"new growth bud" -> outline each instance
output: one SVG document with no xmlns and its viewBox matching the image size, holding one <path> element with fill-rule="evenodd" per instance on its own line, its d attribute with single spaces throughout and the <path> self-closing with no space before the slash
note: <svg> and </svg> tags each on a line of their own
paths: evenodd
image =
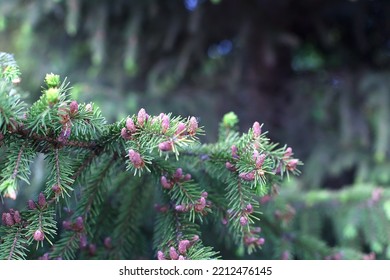
<svg viewBox="0 0 390 280">
<path fill-rule="evenodd" d="M 71 224 L 72 225 L 70 221 L 66 221 L 66 220 L 62 222 L 63 229 L 68 230 L 72 229 L 71 228 Z"/>
<path fill-rule="evenodd" d="M 245 235 L 244 240 L 245 245 L 249 246 L 250 245 L 255 245 L 260 246 L 264 244 L 265 243 L 265 239 L 264 238 L 260 238 L 253 236 L 246 236 Z"/>
<path fill-rule="evenodd" d="M 111 237 L 106 237 L 104 240 L 104 244 L 105 248 L 110 249 L 112 248 L 112 241 Z"/>
<path fill-rule="evenodd" d="M 176 260 L 180 257 L 179 256 L 175 248 L 174 247 L 170 247 L 169 254 L 169 255 L 172 260 Z"/>
<path fill-rule="evenodd" d="M 52 104 L 57 103 L 59 96 L 59 89 L 57 88 L 50 88 L 45 91 L 45 95 L 48 102 Z"/>
<path fill-rule="evenodd" d="M 288 159 L 291 155 L 292 157 L 292 148 L 291 147 L 287 147 L 287 148 L 284 154 L 284 159 Z"/>
<path fill-rule="evenodd" d="M 21 221 L 21 217 L 19 211 L 15 211 L 13 217 L 16 224 L 20 223 Z"/>
<path fill-rule="evenodd" d="M 35 231 L 34 236 L 33 235 L 34 240 L 39 241 L 43 241 L 44 239 L 44 233 L 39 229 Z"/>
<path fill-rule="evenodd" d="M 164 134 L 166 133 L 170 126 L 170 121 L 169 116 L 168 116 L 164 114 L 162 115 L 161 128 L 162 128 L 161 132 Z"/>
<path fill-rule="evenodd" d="M 190 241 L 188 240 L 181 240 L 178 245 L 178 250 L 180 254 L 184 254 L 188 251 L 187 250 L 190 246 Z"/>
<path fill-rule="evenodd" d="M 78 218 L 77 216 L 75 223 L 73 225 L 73 229 L 76 231 L 80 232 L 84 230 L 84 222 L 82 217 L 80 215 Z"/>
<path fill-rule="evenodd" d="M 253 154 L 253 158 L 255 162 L 256 167 L 257 169 L 261 168 L 265 160 L 266 156 L 265 154 L 259 154 L 259 153 L 256 149 Z"/>
<path fill-rule="evenodd" d="M 132 149 L 130 149 L 128 154 L 130 162 L 132 163 L 135 168 L 141 168 L 145 165 L 143 159 L 142 159 L 140 154 Z"/>
<path fill-rule="evenodd" d="M 28 207 L 31 211 L 32 210 L 36 209 L 36 205 L 34 201 L 32 200 L 28 200 Z"/>
<path fill-rule="evenodd" d="M 260 122 L 255 121 L 257 122 L 254 122 L 252 129 L 253 129 L 253 136 L 256 138 L 260 137 L 261 133 L 261 127 L 259 123 Z"/>
<path fill-rule="evenodd" d="M 69 127 L 65 125 L 62 129 L 57 139 L 58 141 L 62 143 L 66 143 L 70 136 L 71 132 L 71 131 L 70 127 Z"/>
<path fill-rule="evenodd" d="M 78 105 L 77 101 L 73 101 L 71 102 L 69 107 L 70 107 L 69 111 L 71 115 L 75 115 L 78 111 Z"/>
<path fill-rule="evenodd" d="M 45 207 L 47 203 L 46 200 L 46 199 L 43 193 L 40 193 L 38 197 L 38 205 L 41 207 Z"/>
<path fill-rule="evenodd" d="M 183 173 L 182 168 L 177 168 L 174 175 L 173 174 L 174 178 L 174 179 L 178 180 L 182 179 L 183 175 Z"/>
<path fill-rule="evenodd" d="M 93 110 L 92 104 L 91 103 L 87 103 L 89 104 L 86 104 L 85 109 L 87 112 L 92 112 Z"/>
<path fill-rule="evenodd" d="M 3 223 L 7 226 L 11 226 L 15 224 L 15 222 L 11 214 L 12 213 L 3 213 Z"/>
<path fill-rule="evenodd" d="M 198 122 L 196 118 L 195 117 L 191 117 L 189 121 L 188 134 L 191 135 L 195 135 L 198 128 Z"/>
<path fill-rule="evenodd" d="M 187 173 L 183 178 L 183 181 L 187 181 L 191 180 L 192 177 L 191 174 Z"/>
<path fill-rule="evenodd" d="M 168 181 L 168 179 L 164 176 L 163 176 L 160 178 L 160 182 L 163 187 L 164 188 L 169 190 L 172 189 L 173 186 L 172 182 Z"/>
<path fill-rule="evenodd" d="M 253 206 L 250 204 L 248 204 L 245 209 L 246 212 L 249 213 L 253 213 Z"/>
<path fill-rule="evenodd" d="M 202 212 L 206 206 L 206 201 L 205 197 L 201 196 L 201 197 L 198 201 L 198 202 L 195 206 L 195 208 L 194 206 L 195 211 L 200 212 Z"/>
<path fill-rule="evenodd" d="M 172 151 L 173 147 L 172 142 L 170 141 L 166 141 L 159 143 L 158 147 L 160 151 L 164 152 L 171 151 Z"/>
<path fill-rule="evenodd" d="M 230 113 L 226 113 L 223 117 L 223 125 L 228 128 L 233 128 L 238 122 L 239 121 L 237 115 L 233 112 L 228 112 Z"/>
<path fill-rule="evenodd" d="M 87 236 L 85 234 L 81 234 L 80 238 L 80 242 L 79 243 L 81 248 L 85 249 L 88 245 L 88 243 Z"/>
<path fill-rule="evenodd" d="M 122 127 L 121 133 L 121 137 L 126 140 L 130 140 L 132 137 L 130 132 L 124 127 L 123 129 Z"/>
<path fill-rule="evenodd" d="M 240 217 L 240 222 L 241 226 L 244 226 L 248 224 L 248 218 L 244 216 Z"/>
<path fill-rule="evenodd" d="M 231 154 L 234 159 L 238 159 L 239 158 L 238 155 L 238 148 L 234 145 L 232 145 L 231 148 Z"/>
<path fill-rule="evenodd" d="M 225 166 L 228 170 L 232 172 L 236 171 L 236 170 L 235 166 L 231 163 L 230 162 L 226 162 L 225 165 Z"/>
<path fill-rule="evenodd" d="M 4 197 L 7 197 L 13 199 L 11 200 L 16 200 L 17 194 L 14 188 L 9 188 L 5 194 Z"/>
<path fill-rule="evenodd" d="M 264 238 L 260 238 L 257 240 L 257 244 L 259 245 L 263 245 L 265 243 L 265 239 Z"/>
<path fill-rule="evenodd" d="M 176 211 L 179 212 L 186 212 L 187 209 L 185 205 L 176 205 L 175 208 Z"/>
<path fill-rule="evenodd" d="M 185 133 L 186 129 L 186 125 L 184 123 L 180 122 L 179 121 L 177 128 L 175 132 L 175 135 L 179 136 L 183 136 Z"/>
<path fill-rule="evenodd" d="M 244 172 L 239 174 L 239 176 L 242 180 L 247 181 L 253 181 L 255 178 L 255 172 L 253 171 L 249 172 Z"/>
<path fill-rule="evenodd" d="M 157 254 L 157 259 L 160 260 L 166 260 L 166 259 L 163 252 L 162 251 L 158 251 Z"/>
<path fill-rule="evenodd" d="M 46 74 L 45 78 L 45 82 L 47 86 L 52 88 L 57 87 L 59 86 L 60 80 L 60 76 L 58 75 L 56 75 L 52 73 L 50 74 Z"/>
<path fill-rule="evenodd" d="M 226 218 L 222 218 L 221 222 L 223 225 L 227 225 L 228 223 L 228 219 Z"/>
<path fill-rule="evenodd" d="M 137 118 L 138 124 L 142 127 L 148 118 L 149 117 L 144 108 L 141 108 L 138 113 Z"/>
<path fill-rule="evenodd" d="M 57 195 L 61 193 L 61 189 L 59 185 L 56 184 L 52 186 L 52 189 L 55 194 L 57 194 Z"/>
<path fill-rule="evenodd" d="M 127 118 L 126 123 L 126 129 L 131 133 L 137 132 L 136 131 L 136 127 L 132 118 Z"/>
<path fill-rule="evenodd" d="M 289 171 L 291 171 L 295 170 L 297 165 L 299 161 L 298 159 L 292 159 L 287 162 L 287 166 L 286 166 Z"/>
</svg>

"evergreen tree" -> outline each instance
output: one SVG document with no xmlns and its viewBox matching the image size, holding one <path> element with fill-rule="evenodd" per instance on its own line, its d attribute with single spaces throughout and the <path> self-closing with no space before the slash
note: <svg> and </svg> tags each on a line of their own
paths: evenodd
<svg viewBox="0 0 390 280">
<path fill-rule="evenodd" d="M 68 162 L 61 169 L 61 195 L 57 202 L 48 203 L 55 209 L 57 231 L 52 240 L 59 250 L 70 252 L 82 242 L 84 249 L 75 253 L 73 257 L 103 258 L 101 248 L 111 258 L 155 258 L 159 249 L 166 258 L 168 253 L 155 240 L 161 212 L 174 207 L 164 195 L 172 182 L 178 185 L 172 174 L 179 168 L 193 180 L 179 183 L 198 184 L 197 201 L 205 190 L 208 194 L 206 202 L 226 204 L 220 212 L 206 206 L 207 216 L 196 212 L 195 219 L 202 242 L 220 253 L 223 258 L 306 259 L 390 259 L 389 127 L 390 107 L 388 73 L 389 58 L 388 21 L 389 1 L 348 1 L 308 0 L 292 1 L 231 0 L 127 1 L 46 0 L 38 1 L 13 0 L 0 2 L 0 39 L 3 50 L 14 53 L 23 72 L 22 81 L 18 86 L 20 74 L 12 57 L 2 54 L 2 88 L 8 93 L 0 115 L 3 130 L 0 151 L 0 178 L 4 195 L 18 198 L 14 201 L 6 197 L 0 207 L 0 213 L 4 212 L 4 225 L 18 218 L 24 208 L 20 202 L 31 199 L 36 202 L 41 191 L 49 202 L 55 192 L 46 189 L 56 184 L 57 178 L 51 176 L 57 162 Z M 128 114 L 144 107 L 150 112 L 169 111 L 169 125 L 176 115 L 197 115 L 208 128 L 205 137 L 214 142 L 218 135 L 218 121 L 225 111 L 234 110 L 242 122 L 241 133 L 256 119 L 262 119 L 278 142 L 288 142 L 305 164 L 302 177 L 293 177 L 279 189 L 279 184 L 266 185 L 268 193 L 260 198 L 260 205 L 252 216 L 261 218 L 253 225 L 265 240 L 261 250 L 247 254 L 229 225 L 222 227 L 220 221 L 227 222 L 225 209 L 231 209 L 225 194 L 237 167 L 244 167 L 231 159 L 217 166 L 207 149 L 215 151 L 225 148 L 219 156 L 228 156 L 229 145 L 236 145 L 241 160 L 241 148 L 226 130 L 236 131 L 237 139 L 244 135 L 238 134 L 237 118 L 232 114 L 225 116 L 220 126 L 218 143 L 206 145 L 195 142 L 176 150 L 160 152 L 157 141 L 151 152 L 144 145 L 140 151 L 123 138 L 124 148 L 116 151 L 116 155 L 125 154 L 129 170 L 125 172 L 126 167 L 100 148 L 108 135 L 109 125 L 85 112 L 87 105 L 94 110 L 100 107 L 109 123 L 123 118 L 120 130 L 124 129 Z M 52 71 L 70 77 L 72 88 L 61 82 L 57 87 L 66 92 L 65 105 L 52 104 L 65 111 L 42 113 L 47 106 L 37 103 L 31 107 L 17 100 L 35 101 L 45 73 Z M 3 239 L 3 231 L 12 227 L 1 227 L 1 246 L 25 245 L 29 251 L 20 250 L 19 255 L 29 258 L 42 257 L 47 251 L 52 258 L 64 253 L 54 253 L 47 241 L 36 249 L 22 229 L 13 228 L 16 239 Z M 79 216 L 89 231 L 91 220 L 83 209 L 95 210 L 95 239 L 72 230 Z M 141 155 L 146 165 L 138 169 L 129 163 L 129 149 Z M 55 101 L 56 91 L 46 84 L 43 94 Z M 12 131 L 17 124 L 28 124 L 24 136 Z M 92 194 L 95 199 L 78 206 L 85 194 Z M 130 209 L 126 205 L 142 204 L 137 195 L 151 203 Z M 59 120 L 59 115 L 70 116 L 71 107 L 78 112 L 68 120 Z M 68 142 L 53 150 L 58 140 Z M 115 167 L 103 172 L 110 161 Z M 128 138 L 135 137 L 126 130 L 123 135 Z M 156 187 L 150 192 L 139 186 Z M 137 128 L 137 116 L 130 116 Z M 188 127 L 190 119 L 180 118 Z M 32 111 L 37 118 L 34 124 L 31 117 Z M 170 150 L 169 142 L 160 146 Z M 129 251 L 114 249 L 129 246 Z M 164 164 L 160 171 L 152 167 Z M 124 203 L 121 198 L 135 199 Z M 89 130 L 91 121 L 96 131 Z M 216 240 L 216 233 L 224 239 Z"/>
<path fill-rule="evenodd" d="M 1 164 L 0 185 L 1 195 L 6 199 L 16 200 L 26 187 L 20 183 L 30 183 L 31 166 L 38 155 L 44 155 L 46 174 L 46 183 L 35 197 L 30 198 L 23 209 L 9 209 L 2 213 L 0 259 L 48 258 L 53 259 L 136 259 L 142 257 L 164 259 L 215 259 L 223 256 L 216 251 L 212 245 L 202 240 L 203 232 L 211 229 L 219 233 L 222 240 L 250 254 L 262 247 L 265 241 L 258 223 L 262 220 L 260 200 L 266 195 L 289 174 L 299 175 L 298 166 L 302 163 L 294 157 L 291 147 L 280 147 L 268 139 L 259 122 L 255 122 L 247 133 L 241 134 L 237 131 L 237 116 L 233 113 L 226 114 L 220 125 L 218 142 L 210 144 L 201 144 L 198 137 L 204 133 L 195 117 L 185 118 L 162 113 L 156 116 L 150 116 L 143 107 L 136 115 L 129 116 L 112 124 L 108 124 L 97 106 L 92 103 L 85 104 L 69 99 L 69 82 L 60 79 L 59 75 L 47 74 L 40 99 L 30 106 L 21 101 L 18 86 L 20 71 L 12 56 L 1 52 L 0 109 Z"/>
</svg>

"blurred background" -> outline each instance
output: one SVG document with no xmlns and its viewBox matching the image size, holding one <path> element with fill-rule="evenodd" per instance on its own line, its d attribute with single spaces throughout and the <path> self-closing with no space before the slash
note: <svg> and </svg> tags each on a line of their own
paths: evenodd
<svg viewBox="0 0 390 280">
<path fill-rule="evenodd" d="M 185 116 L 196 115 L 206 130 L 206 142 L 217 140 L 218 124 L 225 113 L 233 111 L 239 116 L 241 131 L 247 131 L 256 120 L 263 124 L 273 141 L 293 147 L 295 155 L 304 162 L 300 178 L 290 183 L 290 194 L 287 187 L 280 190 L 282 204 L 270 208 L 272 213 L 293 213 L 295 223 L 279 215 L 289 232 L 296 230 L 323 241 L 328 246 L 339 249 L 340 255 L 329 258 L 345 257 L 349 249 L 369 254 L 374 253 L 377 258 L 390 258 L 390 209 L 387 188 L 390 184 L 389 132 L 390 110 L 390 17 L 390 1 L 370 0 L 176 0 L 165 1 L 149 0 L 138 1 L 124 0 L 16 0 L 10 1 L 2 0 L 0 4 L 0 51 L 13 53 L 22 71 L 21 88 L 27 91 L 30 104 L 39 97 L 44 75 L 51 72 L 67 77 L 73 87 L 71 93 L 77 100 L 97 103 L 110 122 L 137 112 L 142 107 L 152 114 L 168 112 Z M 286 252 L 302 258 L 288 242 L 289 236 L 276 254 L 264 255 L 277 258 Z"/>
</svg>

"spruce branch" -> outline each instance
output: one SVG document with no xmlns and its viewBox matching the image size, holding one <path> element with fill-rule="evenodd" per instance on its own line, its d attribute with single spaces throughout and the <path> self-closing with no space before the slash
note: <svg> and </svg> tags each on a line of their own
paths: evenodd
<svg viewBox="0 0 390 280">
<path fill-rule="evenodd" d="M 180 214 L 171 209 L 158 214 L 155 227 L 154 242 L 158 259 L 170 259 L 174 260 L 187 259 L 215 259 L 219 258 L 218 253 L 214 252 L 212 248 L 204 246 L 199 238 L 200 231 L 198 225 L 190 221 L 188 215 Z M 190 248 L 196 248 L 196 252 Z"/>
<path fill-rule="evenodd" d="M 28 223 L 26 235 L 29 245 L 35 241 L 37 249 L 40 243 L 43 247 L 43 241 L 46 240 L 52 245 L 52 241 L 56 235 L 57 231 L 57 223 L 55 219 L 55 211 L 51 205 L 47 204 L 46 200 L 43 200 L 44 195 L 41 193 L 37 203 L 37 207 L 34 209 L 30 209 L 26 212 L 22 214 L 24 214 Z"/>
<path fill-rule="evenodd" d="M 16 83 L 18 83 L 20 78 L 19 78 L 21 74 L 19 67 L 16 62 L 14 58 L 11 54 L 3 52 L 0 52 L 0 80 L 4 80 L 9 83 L 11 82 Z"/>
<path fill-rule="evenodd" d="M 92 163 L 94 159 L 98 156 L 100 152 L 95 151 L 91 151 L 93 152 L 87 154 L 87 155 L 75 170 L 76 170 L 72 176 L 71 179 L 74 181 L 80 177 L 84 172 Z"/>
<path fill-rule="evenodd" d="M 38 134 L 39 133 L 35 133 L 30 129 L 25 128 L 22 126 L 18 125 L 16 130 L 9 133 L 21 136 L 24 139 L 30 139 L 34 140 L 37 144 L 50 144 L 54 146 L 81 148 L 89 150 L 93 150 L 97 148 L 99 146 L 93 141 L 80 141 L 72 140 L 68 141 L 65 143 L 61 141 L 56 138 Z"/>
<path fill-rule="evenodd" d="M 75 160 L 83 153 L 75 154 L 68 148 L 59 149 L 58 147 L 52 147 L 47 154 L 45 159 L 49 167 L 48 179 L 46 183 L 46 187 L 45 192 L 46 196 L 51 198 L 53 196 L 59 201 L 60 198 L 70 197 L 70 192 L 74 191 L 72 186 L 74 181 L 72 178 L 74 171 Z"/>
<path fill-rule="evenodd" d="M 17 121 L 21 119 L 25 110 L 25 104 L 21 101 L 20 96 L 15 88 L 14 88 L 9 84 L 0 79 L 0 132 L 5 135 L 8 131 L 12 131 L 16 129 L 17 125 Z"/>
<path fill-rule="evenodd" d="M 136 259 L 137 257 L 136 253 L 140 255 L 146 254 L 142 251 L 142 247 L 138 246 L 142 240 L 142 233 L 140 229 L 140 225 L 143 219 L 149 205 L 144 202 L 153 200 L 153 194 L 152 185 L 147 183 L 144 178 L 137 178 L 129 184 L 128 181 L 122 183 L 126 184 L 120 184 L 121 189 L 117 189 L 123 198 L 122 201 L 118 201 L 119 205 L 117 217 L 113 220 L 112 224 L 113 230 L 110 236 L 112 240 L 112 247 L 109 253 L 109 259 Z"/>
<path fill-rule="evenodd" d="M 90 172 L 91 174 L 85 181 L 86 186 L 82 191 L 80 201 L 77 208 L 74 213 L 69 219 L 64 221 L 63 225 L 65 232 L 58 242 L 54 246 L 53 251 L 49 254 L 51 258 L 74 259 L 78 250 L 82 247 L 86 247 L 87 239 L 94 237 L 94 231 L 97 220 L 101 212 L 101 207 L 99 207 L 103 202 L 103 197 L 107 187 L 110 184 L 111 174 L 116 171 L 118 167 L 115 163 L 117 159 L 116 156 L 109 158 L 106 155 L 101 158 L 96 158 L 96 153 L 86 158 L 78 171 L 79 175 L 83 172 Z M 87 163 L 91 164 L 89 167 Z"/>
<path fill-rule="evenodd" d="M 54 244 L 52 252 L 50 252 L 49 256 L 51 259 L 55 259 L 74 260 L 76 257 L 77 252 L 80 247 L 80 240 L 82 239 L 82 235 L 80 232 L 74 231 L 67 231 L 62 234 L 62 235 L 60 240 L 59 240 Z"/>
<path fill-rule="evenodd" d="M 24 235 L 25 231 L 22 225 L 16 225 L 12 226 L 0 226 L 0 238 L 1 242 L 0 251 L 0 260 L 18 260 L 25 259 L 27 255 L 28 250 L 27 245 L 27 240 L 25 240 Z"/>
<path fill-rule="evenodd" d="M 0 193 L 7 197 L 14 199 L 16 199 L 19 188 L 19 180 L 21 180 L 28 184 L 29 184 L 30 169 L 30 165 L 35 157 L 36 153 L 33 146 L 30 141 L 23 141 L 19 138 L 11 137 L 12 141 L 7 147 L 6 156 L 7 154 L 6 161 L 7 165 L 2 169 L 0 180 Z"/>
<path fill-rule="evenodd" d="M 17 246 L 18 241 L 20 237 L 20 228 L 18 228 L 13 241 L 10 252 L 8 258 L 8 260 L 10 260 L 14 258 L 15 251 Z"/>
<path fill-rule="evenodd" d="M 68 98 L 69 83 L 54 74 L 47 74 L 40 99 L 28 108 L 22 103 L 14 84 L 0 79 L 0 132 L 1 152 L 8 155 L 0 164 L 5 167 L 0 176 L 1 193 L 16 198 L 18 179 L 28 182 L 31 161 L 38 152 L 44 154 L 47 167 L 46 186 L 35 202 L 30 199 L 27 210 L 20 211 L 23 221 L 19 234 L 27 245 L 35 244 L 47 247 L 48 251 L 43 258 L 63 259 L 108 257 L 114 259 L 136 258 L 137 254 L 148 255 L 147 239 L 142 236 L 141 227 L 148 226 L 145 217 L 151 201 L 158 200 L 157 215 L 148 213 L 155 218 L 153 244 L 158 259 L 212 259 L 219 258 L 218 254 L 201 240 L 202 231 L 200 226 L 217 220 L 219 229 L 228 233 L 236 246 L 245 246 L 249 254 L 264 245 L 264 238 L 259 236 L 260 198 L 271 191 L 273 185 L 280 182 L 285 174 L 298 175 L 301 162 L 293 157 L 292 149 L 272 143 L 261 130 L 262 126 L 256 121 L 247 133 L 238 133 L 236 116 L 231 114 L 224 118 L 220 126 L 220 141 L 209 144 L 200 144 L 198 136 L 204 133 L 195 117 L 183 117 L 162 113 L 155 116 L 149 115 L 143 107 L 138 112 L 112 124 L 107 124 L 98 107 L 94 103 L 82 104 Z M 23 249 L 16 239 L 7 237 L 10 248 L 14 253 L 18 247 L 22 252 L 13 254 L 24 259 Z M 72 208 L 63 220 L 60 205 L 63 201 Z M 6 213 L 3 222 L 7 227 L 13 225 L 10 213 Z M 58 229 L 56 224 L 62 220 L 62 226 Z M 109 229 L 113 233 L 106 236 Z"/>
<path fill-rule="evenodd" d="M 25 144 L 23 144 L 20 148 L 15 164 L 15 168 L 14 169 L 11 177 L 12 179 L 16 179 L 16 177 L 19 171 L 19 167 L 22 157 L 23 151 L 25 147 Z"/>
<path fill-rule="evenodd" d="M 98 204 L 102 203 L 102 192 L 104 192 L 106 186 L 110 184 L 110 178 L 109 174 L 117 170 L 116 157 L 113 157 L 110 159 L 105 158 L 105 161 L 101 162 L 101 166 L 94 166 L 94 170 L 92 175 L 90 177 L 86 182 L 87 187 L 84 189 L 82 195 L 81 193 L 82 198 L 76 211 L 74 215 L 77 217 L 82 217 L 86 222 L 89 216 L 93 220 L 98 216 L 98 212 L 99 208 L 93 204 Z"/>
</svg>

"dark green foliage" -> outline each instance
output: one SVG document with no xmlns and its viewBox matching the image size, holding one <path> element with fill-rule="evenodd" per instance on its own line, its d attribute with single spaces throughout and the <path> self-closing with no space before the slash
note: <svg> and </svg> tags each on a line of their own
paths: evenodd
<svg viewBox="0 0 390 280">
<path fill-rule="evenodd" d="M 63 241 L 72 241 L 73 258 L 105 258 L 109 256 L 154 257 L 158 247 L 166 253 L 170 246 L 151 246 L 156 218 L 153 204 L 171 209 L 181 198 L 184 204 L 199 200 L 201 191 L 207 191 L 212 206 L 203 214 L 192 210 L 182 214 L 199 226 L 203 243 L 229 258 L 373 258 L 390 258 L 389 231 L 390 217 L 388 187 L 390 183 L 389 136 L 390 105 L 388 21 L 389 1 L 339 1 L 317 0 L 315 5 L 310 1 L 256 1 L 217 0 L 209 1 L 48 0 L 36 1 L 13 0 L 0 2 L 0 40 L 3 51 L 12 51 L 23 69 L 22 76 L 11 54 L 0 53 L 2 64 L 0 91 L 10 93 L 0 95 L 0 130 L 4 137 L 0 142 L 0 185 L 5 197 L 2 212 L 11 207 L 23 209 L 26 199 L 35 198 L 40 190 L 53 197 L 54 171 L 58 169 L 53 163 L 58 137 L 72 129 L 66 147 L 59 147 L 60 169 L 67 186 L 54 200 L 59 231 L 56 247 Z M 256 183 L 237 181 L 237 174 L 226 170 L 226 162 L 231 161 L 230 146 L 236 144 L 241 152 L 248 140 L 237 131 L 245 131 L 254 119 L 262 120 L 270 131 L 270 138 L 289 143 L 305 163 L 304 176 L 281 185 L 279 176 L 268 176 L 265 184 L 258 175 Z M 194 144 L 181 150 L 177 162 L 173 153 L 160 153 L 157 146 L 165 135 L 155 134 L 160 124 L 149 125 L 134 143 L 120 137 L 128 114 L 146 104 L 149 112 L 169 111 L 199 116 L 207 129 L 206 137 L 217 142 L 207 145 Z M 140 178 L 151 194 L 149 203 L 138 226 L 126 227 L 126 233 L 138 229 L 133 253 L 117 252 L 118 246 L 108 249 L 103 245 L 108 229 L 116 228 L 115 238 L 128 237 L 114 224 L 127 219 L 118 209 L 126 205 L 118 203 L 126 193 L 139 193 Z M 252 218 L 261 228 L 266 241 L 262 249 L 251 255 L 245 254 L 242 238 L 247 229 L 241 227 L 237 218 L 225 226 L 228 209 L 259 198 L 264 195 Z M 88 247 L 79 250 L 80 232 L 62 230 L 62 220 L 74 222 L 77 216 L 62 209 L 77 209 L 78 203 L 88 204 L 83 195 L 87 189 L 98 194 L 92 210 L 97 212 L 88 221 L 100 226 L 88 234 L 98 249 L 92 255 Z M 78 112 L 66 122 L 67 111 L 46 110 L 49 96 L 54 108 L 61 108 L 54 88 L 68 85 L 51 75 L 44 81 L 42 103 L 34 103 L 34 109 L 21 103 L 21 87 L 31 94 L 29 102 L 37 101 L 43 75 L 52 71 L 68 77 L 72 84 L 58 99 L 79 100 Z M 161 188 L 161 175 L 170 179 L 178 167 L 193 177 L 170 191 Z M 118 163 L 109 176 L 113 179 L 91 187 L 88 176 L 100 178 L 92 169 L 101 170 L 113 157 Z M 130 149 L 140 152 L 146 164 L 139 170 L 123 161 Z M 243 152 L 235 165 L 243 172 L 249 171 L 253 163 L 250 152 Z M 267 158 L 264 166 L 272 170 L 285 147 L 272 151 L 277 156 Z M 41 246 L 39 251 L 30 250 L 28 257 L 34 259 L 50 249 Z M 11 179 L 20 150 L 21 159 L 16 178 Z M 241 124 L 233 113 L 225 115 L 218 130 L 217 124 L 224 112 L 232 110 L 239 116 Z M 6 133 L 15 129 L 18 122 L 28 125 L 14 134 Z M 181 196 L 186 189 L 193 191 L 191 199 Z M 227 200 L 228 193 L 232 197 L 242 194 L 243 200 Z M 243 192 L 234 187 L 238 182 L 246 187 Z M 221 53 L 225 44 L 231 45 L 227 53 Z M 26 128 L 33 128 L 40 134 L 30 134 Z M 50 252 L 52 258 L 65 254 Z M 100 115 L 99 106 L 109 123 Z M 255 184 L 257 195 L 251 195 Z M 31 117 L 31 112 L 44 118 Z M 17 195 L 17 202 L 8 199 Z M 134 179 L 135 170 L 141 177 Z M 32 183 L 27 189 L 25 180 Z M 215 234 L 225 239 L 216 240 Z M 189 2 L 196 6 L 188 9 Z"/>
<path fill-rule="evenodd" d="M 126 173 L 122 167 L 123 174 L 119 173 L 114 182 L 114 187 L 111 192 L 120 194 L 113 203 L 116 205 L 115 208 L 107 218 L 107 223 L 114 228 L 113 232 L 109 234 L 103 230 L 101 234 L 101 241 L 109 236 L 112 237 L 112 248 L 108 248 L 108 259 L 134 259 L 148 255 L 148 247 L 151 242 L 146 240 L 147 237 L 143 235 L 142 226 L 146 224 L 152 225 L 153 221 L 148 221 L 150 218 L 150 210 L 153 206 L 148 203 L 144 203 L 146 200 L 150 202 L 154 200 L 154 186 L 146 177 L 134 178 L 132 173 Z M 139 213 L 143 213 L 141 216 Z"/>
<path fill-rule="evenodd" d="M 1 69 L 0 78 L 6 80 L 4 81 L 10 82 L 14 81 L 19 78 L 20 74 L 21 74 L 18 66 L 15 60 L 12 55 L 7 53 L 1 52 L 0 55 L 0 63 L 2 68 Z"/>
<path fill-rule="evenodd" d="M 25 238 L 26 234 L 26 230 L 21 227 L 23 226 L 14 226 L 12 227 L 0 227 L 0 239 L 1 243 L 0 258 L 2 260 L 10 260 L 25 259 L 27 255 L 28 251 L 26 244 L 28 244 Z"/>
<path fill-rule="evenodd" d="M 282 258 L 286 253 L 290 258 L 307 259 L 369 259 L 375 257 L 381 259 L 389 259 L 389 220 L 390 216 L 388 211 L 389 191 L 369 184 L 361 184 L 338 191 L 308 191 L 305 196 L 299 195 L 299 186 L 293 185 L 286 189 L 278 196 L 272 199 L 264 200 L 262 207 L 263 211 L 261 218 L 265 236 L 269 236 L 268 242 L 264 248 L 265 254 L 272 254 L 277 258 Z"/>
<path fill-rule="evenodd" d="M 6 192 L 10 196 L 15 196 L 17 191 L 19 182 L 23 181 L 29 185 L 30 165 L 36 154 L 34 147 L 32 142 L 28 140 L 24 140 L 16 137 L 10 137 L 10 144 L 6 148 L 6 158 L 5 162 L 10 163 L 3 167 L 3 174 L 9 174 L 9 177 L 6 176 L 0 179 L 0 190 Z"/>
<path fill-rule="evenodd" d="M 246 247 L 249 255 L 265 243 L 257 226 L 261 216 L 259 198 L 270 191 L 272 184 L 281 181 L 285 173 L 299 174 L 297 168 L 301 163 L 292 157 L 291 148 L 279 148 L 261 133 L 261 125 L 257 121 L 247 133 L 241 135 L 234 129 L 238 120 L 232 114 L 221 123 L 221 141 L 214 144 L 200 144 L 198 136 L 204 133 L 195 117 L 183 118 L 165 114 L 150 117 L 143 108 L 137 114 L 108 125 L 95 104 L 79 104 L 68 96 L 69 83 L 60 81 L 59 75 L 47 74 L 41 98 L 30 107 L 12 107 L 11 100 L 20 105 L 17 85 L 5 77 L 0 80 L 2 85 L 1 100 L 1 150 L 7 155 L 1 163 L 1 195 L 16 200 L 26 189 L 19 181 L 29 182 L 34 156 L 43 154 L 46 165 L 46 184 L 39 188 L 39 197 L 28 200 L 27 209 L 10 210 L 2 214 L 0 254 L 7 259 L 37 258 L 41 251 L 43 259 L 132 259 L 143 258 L 174 259 L 213 259 L 222 257 L 212 247 L 202 242 L 203 226 L 212 221 L 220 228 L 227 228 L 228 236 L 235 246 Z"/>
</svg>

